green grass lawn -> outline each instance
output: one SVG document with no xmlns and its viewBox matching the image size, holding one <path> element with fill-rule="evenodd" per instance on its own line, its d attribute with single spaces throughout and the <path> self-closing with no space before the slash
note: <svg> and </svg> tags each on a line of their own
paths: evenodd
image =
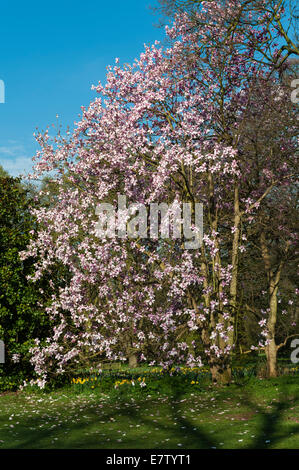
<svg viewBox="0 0 299 470">
<path fill-rule="evenodd" d="M 197 388 L 186 394 L 173 390 L 172 394 L 138 397 L 129 395 L 120 397 L 104 395 L 97 391 L 76 392 L 68 387 L 52 392 L 24 392 L 0 394 L 0 448 L 17 449 L 79 448 L 92 449 L 192 449 L 215 448 L 220 449 L 299 448 L 299 377 L 284 376 L 276 379 L 268 380 L 253 379 L 245 386 L 232 385 L 224 388 L 214 388 L 207 385 L 205 390 Z"/>
</svg>

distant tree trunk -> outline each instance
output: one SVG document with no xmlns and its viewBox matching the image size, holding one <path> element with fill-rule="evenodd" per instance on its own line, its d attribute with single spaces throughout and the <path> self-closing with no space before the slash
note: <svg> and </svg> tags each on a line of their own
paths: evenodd
<svg viewBox="0 0 299 470">
<path fill-rule="evenodd" d="M 278 285 L 280 278 L 282 264 L 280 264 L 275 276 L 271 280 L 269 288 L 270 298 L 270 309 L 267 327 L 268 325 L 269 339 L 270 343 L 266 347 L 267 365 L 268 377 L 277 377 L 277 354 L 278 348 L 275 341 L 275 330 L 277 318 L 277 297 Z"/>
<path fill-rule="evenodd" d="M 132 368 L 136 368 L 137 366 L 137 356 L 135 354 L 131 354 L 129 357 L 129 367 Z"/>
<path fill-rule="evenodd" d="M 281 272 L 283 263 L 281 261 L 275 273 L 271 266 L 271 261 L 264 231 L 260 235 L 262 254 L 263 258 L 268 280 L 268 288 L 270 300 L 269 303 L 269 313 L 267 325 L 268 333 L 267 339 L 269 342 L 265 349 L 267 360 L 267 373 L 268 377 L 277 377 L 277 351 L 278 349 L 275 340 L 275 334 L 277 318 L 277 295 Z"/>
<path fill-rule="evenodd" d="M 272 335 L 272 339 L 271 337 L 270 342 L 266 347 L 267 367 L 267 376 L 270 377 L 277 377 L 277 347 L 275 343 L 275 339 Z"/>
</svg>

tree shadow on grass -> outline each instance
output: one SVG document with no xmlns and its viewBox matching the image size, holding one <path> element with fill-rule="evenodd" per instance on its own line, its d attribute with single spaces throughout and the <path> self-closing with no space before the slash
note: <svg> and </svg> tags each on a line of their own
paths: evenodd
<svg viewBox="0 0 299 470">
<path fill-rule="evenodd" d="M 298 435 L 298 443 L 296 447 L 299 448 L 299 424 L 290 425 L 285 414 L 289 410 L 293 415 L 292 410 L 299 402 L 299 390 L 289 392 L 288 382 L 286 382 L 280 386 L 279 393 L 280 397 L 271 402 L 271 409 L 259 409 L 258 415 L 259 423 L 258 431 L 252 443 L 249 447 L 251 449 L 263 449 L 271 447 L 271 448 L 276 447 L 292 435 L 294 436 Z M 247 407 L 252 408 L 256 407 L 251 397 L 245 392 L 242 397 L 242 401 Z M 298 418 L 291 416 L 298 424 L 299 422 L 299 413 Z"/>
<path fill-rule="evenodd" d="M 10 448 L 54 448 L 125 449 L 164 449 L 168 448 L 187 449 L 202 449 L 221 448 L 220 442 L 232 432 L 232 428 L 225 424 L 223 434 L 211 436 L 206 423 L 195 425 L 192 420 L 186 417 L 186 396 L 183 391 L 172 387 L 167 399 L 162 397 L 144 400 L 135 398 L 135 402 L 116 400 L 115 405 L 111 402 L 105 404 L 103 408 L 99 408 L 99 403 L 80 404 L 82 418 L 87 415 L 91 417 L 89 422 L 82 421 L 75 423 L 71 422 L 73 410 L 68 421 L 66 415 L 60 417 L 62 424 L 56 430 L 38 428 L 46 420 L 41 416 L 47 412 L 25 419 L 20 424 L 18 440 Z M 235 389 L 230 392 L 230 388 L 218 389 L 220 397 L 236 397 L 248 414 L 256 423 L 253 441 L 245 448 L 250 449 L 258 449 L 274 447 L 280 444 L 293 433 L 294 436 L 299 435 L 299 424 L 287 424 L 285 415 L 287 410 L 299 403 L 299 391 L 289 391 L 288 382 L 280 386 L 280 396 L 276 402 L 272 401 L 270 410 L 257 403 L 254 393 L 245 388 Z M 149 409 L 155 411 L 159 410 L 161 418 L 165 417 L 164 422 L 157 422 L 144 409 Z M 58 413 L 53 410 L 46 413 L 53 416 L 51 424 L 56 422 L 53 417 Z M 201 391 L 202 397 L 209 397 L 209 391 Z M 98 425 L 99 434 L 90 431 Z M 116 438 L 121 437 L 123 432 L 127 434 L 120 442 Z M 100 434 L 101 430 L 105 431 L 105 438 Z M 203 412 L 206 418 L 207 407 Z M 211 412 L 210 421 L 214 418 Z M 121 433 L 116 433 L 121 428 Z M 106 438 L 110 438 L 109 444 Z M 169 437 L 167 442 L 165 436 Z M 217 404 L 217 400 L 212 403 Z"/>
<path fill-rule="evenodd" d="M 71 419 L 65 423 L 65 417 L 61 417 L 63 424 L 54 430 L 50 428 L 46 429 L 38 428 L 46 420 L 42 418 L 42 411 L 39 415 L 22 420 L 18 438 L 15 444 L 9 445 L 10 448 L 28 448 L 32 449 L 41 448 L 106 448 L 149 449 L 176 448 L 176 444 L 181 444 L 184 449 L 184 442 L 188 440 L 188 448 L 211 448 L 216 444 L 204 430 L 194 428 L 194 424 L 190 423 L 188 419 L 181 417 L 180 401 L 185 394 L 172 390 L 172 398 L 163 403 L 157 398 L 145 401 L 139 400 L 128 406 L 124 402 L 116 401 L 114 409 L 111 403 L 107 405 L 102 414 L 97 415 L 95 419 L 88 423 L 81 422 L 72 424 Z M 106 435 L 111 438 L 111 443 L 96 434 L 84 434 L 90 432 L 96 421 L 97 421 L 101 430 L 101 421 L 106 421 Z M 95 413 L 96 404 L 80 405 L 81 415 L 91 416 Z M 166 418 L 171 423 L 156 422 L 149 415 L 150 411 L 155 411 L 159 408 L 161 412 L 161 418 Z M 118 429 L 126 429 L 127 435 L 120 444 L 115 437 L 122 437 L 117 433 Z M 50 426 L 56 422 L 55 417 L 59 411 L 52 411 L 46 413 L 53 418 L 47 418 Z M 160 442 L 167 436 L 170 444 Z M 109 432 L 107 428 L 108 424 L 113 430 Z M 150 409 L 149 413 L 143 412 L 146 408 Z M 66 431 L 67 434 L 63 443 L 63 436 Z M 142 423 L 141 429 L 135 428 Z M 52 441 L 59 436 L 58 441 Z M 131 422 L 133 429 L 128 426 Z M 127 423 L 126 428 L 123 423 Z"/>
<path fill-rule="evenodd" d="M 280 383 L 279 392 L 279 398 L 275 401 L 271 400 L 271 409 L 260 406 L 257 414 L 257 404 L 253 393 L 244 388 L 240 387 L 237 399 L 242 405 L 246 407 L 245 418 L 240 418 L 248 421 L 248 417 L 252 418 L 255 416 L 256 427 L 253 440 L 246 448 L 249 449 L 263 449 L 271 447 L 276 447 L 292 435 L 294 436 L 298 435 L 298 443 L 295 447 L 299 448 L 299 424 L 290 425 L 287 420 L 286 413 L 288 410 L 292 411 L 295 406 L 299 404 L 299 390 L 289 390 L 288 384 L 295 382 L 291 379 L 291 382 Z M 220 443 L 227 436 L 219 435 L 212 438 L 205 428 L 205 425 L 200 426 L 197 424 L 195 429 L 193 424 L 187 419 L 182 417 L 179 404 L 183 398 L 183 394 L 173 390 L 172 393 L 174 398 L 172 402 L 174 404 L 172 413 L 173 417 L 181 427 L 184 427 L 192 442 L 197 443 L 197 446 L 192 445 L 191 448 L 221 448 Z M 299 423 L 299 412 L 297 417 L 290 416 L 288 419 Z M 229 387 L 221 389 L 225 394 L 229 394 Z M 229 429 L 227 425 L 228 434 Z"/>
</svg>

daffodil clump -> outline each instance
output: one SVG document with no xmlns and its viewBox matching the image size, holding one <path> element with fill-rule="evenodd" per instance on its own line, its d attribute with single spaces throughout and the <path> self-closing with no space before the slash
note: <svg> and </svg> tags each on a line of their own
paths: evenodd
<svg viewBox="0 0 299 470">
<path fill-rule="evenodd" d="M 80 384 L 79 385 L 83 386 L 84 384 L 89 385 L 91 389 L 94 389 L 96 387 L 97 383 L 97 377 L 85 378 L 80 378 L 82 377 L 75 378 L 73 377 L 71 381 L 72 384 L 76 385 Z"/>
<path fill-rule="evenodd" d="M 124 379 L 120 381 L 116 381 L 114 387 L 115 388 L 117 388 L 121 386 L 126 384 L 130 385 L 135 386 L 135 382 L 132 380 Z"/>
</svg>

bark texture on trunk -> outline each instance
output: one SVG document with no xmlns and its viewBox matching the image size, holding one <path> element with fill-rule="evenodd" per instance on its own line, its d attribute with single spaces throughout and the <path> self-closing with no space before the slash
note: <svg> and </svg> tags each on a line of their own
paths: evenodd
<svg viewBox="0 0 299 470">
<path fill-rule="evenodd" d="M 129 356 L 129 367 L 132 368 L 136 368 L 137 366 L 137 356 L 133 354 Z"/>
<path fill-rule="evenodd" d="M 267 339 L 269 343 L 265 349 L 267 361 L 267 373 L 268 377 L 277 377 L 277 354 L 278 348 L 275 341 L 275 337 L 277 317 L 277 308 L 278 304 L 277 299 L 278 286 L 280 280 L 283 263 L 281 262 L 275 272 L 271 265 L 271 260 L 265 234 L 263 231 L 260 237 L 262 253 L 263 258 L 268 280 L 269 304 L 269 313 L 267 325 L 268 333 Z"/>
<path fill-rule="evenodd" d="M 230 367 L 225 365 L 217 364 L 216 365 L 215 363 L 210 365 L 210 369 L 212 377 L 212 381 L 214 385 L 226 385 L 230 384 L 232 378 L 231 369 Z"/>
</svg>

